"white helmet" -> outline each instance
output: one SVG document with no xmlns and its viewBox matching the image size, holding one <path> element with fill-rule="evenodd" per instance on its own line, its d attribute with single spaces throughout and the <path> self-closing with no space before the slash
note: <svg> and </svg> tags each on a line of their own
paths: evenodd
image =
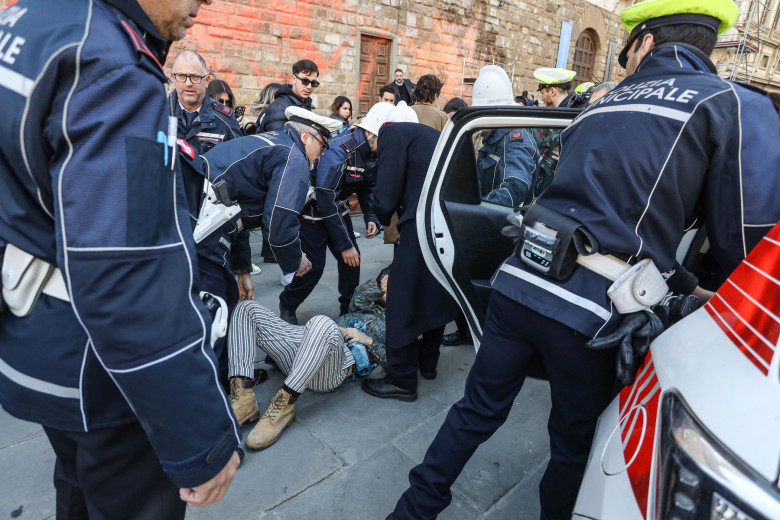
<svg viewBox="0 0 780 520">
<path fill-rule="evenodd" d="M 386 122 L 406 122 L 419 123 L 417 113 L 402 100 L 396 105 L 393 108 L 388 115 Z"/>
<path fill-rule="evenodd" d="M 368 131 L 377 136 L 380 128 L 386 121 L 388 115 L 394 107 L 391 103 L 383 102 L 379 102 L 374 105 L 371 108 L 356 126 Z"/>
<path fill-rule="evenodd" d="M 506 73 L 501 67 L 494 65 L 489 65 L 481 68 L 472 90 L 472 106 L 505 105 L 515 105 L 511 82 Z"/>
</svg>

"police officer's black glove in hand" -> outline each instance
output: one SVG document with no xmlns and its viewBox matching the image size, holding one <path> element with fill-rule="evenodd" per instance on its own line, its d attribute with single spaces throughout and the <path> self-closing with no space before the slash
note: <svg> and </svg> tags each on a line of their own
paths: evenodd
<svg viewBox="0 0 780 520">
<path fill-rule="evenodd" d="M 664 329 L 664 325 L 657 315 L 651 311 L 646 310 L 624 315 L 616 329 L 610 334 L 603 337 L 595 338 L 587 343 L 588 348 L 595 349 L 602 349 L 618 347 L 617 366 L 617 377 L 626 387 L 633 382 L 637 370 L 643 361 L 651 343 Z"/>
</svg>

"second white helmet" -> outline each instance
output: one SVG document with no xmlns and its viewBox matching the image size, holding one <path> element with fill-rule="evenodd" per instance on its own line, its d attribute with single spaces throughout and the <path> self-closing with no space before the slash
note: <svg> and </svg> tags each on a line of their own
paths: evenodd
<svg viewBox="0 0 780 520">
<path fill-rule="evenodd" d="M 472 90 L 472 102 L 471 106 L 482 106 L 515 104 L 511 82 L 506 73 L 501 67 L 494 65 L 489 65 L 481 68 Z"/>
<path fill-rule="evenodd" d="M 378 135 L 380 129 L 387 119 L 388 115 L 392 109 L 396 107 L 391 103 L 384 102 L 380 102 L 372 106 L 368 112 L 356 126 L 368 131 L 373 134 Z"/>
</svg>

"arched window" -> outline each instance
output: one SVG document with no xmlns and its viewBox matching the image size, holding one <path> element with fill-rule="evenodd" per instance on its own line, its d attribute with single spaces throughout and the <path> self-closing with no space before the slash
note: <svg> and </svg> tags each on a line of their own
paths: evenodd
<svg viewBox="0 0 780 520">
<path fill-rule="evenodd" d="M 574 56 L 572 66 L 576 74 L 574 81 L 575 85 L 588 81 L 593 77 L 594 67 L 597 49 L 597 38 L 593 30 L 587 29 L 580 34 L 576 43 Z"/>
</svg>

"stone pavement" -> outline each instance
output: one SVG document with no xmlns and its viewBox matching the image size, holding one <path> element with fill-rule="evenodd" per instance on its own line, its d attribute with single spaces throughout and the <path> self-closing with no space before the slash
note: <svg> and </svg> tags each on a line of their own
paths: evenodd
<svg viewBox="0 0 780 520">
<path fill-rule="evenodd" d="M 408 484 L 408 471 L 420 461 L 452 404 L 462 396 L 464 383 L 475 354 L 471 346 L 443 347 L 436 380 L 420 380 L 418 400 L 413 403 L 376 399 L 361 391 L 359 383 L 346 383 L 329 395 L 306 392 L 298 399 L 296 419 L 274 446 L 260 452 L 249 451 L 223 501 L 206 508 L 188 508 L 187 520 L 247 520 L 262 519 L 287 520 L 384 519 Z M 453 502 L 439 519 L 531 520 L 539 517 L 537 486 L 549 454 L 546 424 L 550 401 L 548 384 L 529 379 L 516 401 L 506 424 L 487 442 L 478 449 L 453 488 Z M 0 409 L 0 519 L 40 520 L 54 518 L 55 493 L 51 480 L 55 458 L 40 426 L 14 419 Z M 315 314 L 338 315 L 337 280 L 333 258 L 329 258 L 327 270 L 315 291 L 297 311 L 300 324 Z M 358 239 L 362 255 L 361 280 L 374 276 L 392 259 L 392 247 L 379 239 Z M 275 264 L 264 264 L 258 253 L 253 257 L 263 272 L 255 276 L 256 300 L 278 312 L 279 270 Z M 262 412 L 283 380 L 282 373 L 258 361 L 257 366 L 268 369 L 269 379 L 254 389 Z M 360 216 L 352 217 L 357 232 L 366 232 Z M 259 253 L 259 236 L 253 236 L 253 252 Z M 243 425 L 244 439 L 255 423 Z M 382 375 L 379 368 L 370 377 Z"/>
</svg>

